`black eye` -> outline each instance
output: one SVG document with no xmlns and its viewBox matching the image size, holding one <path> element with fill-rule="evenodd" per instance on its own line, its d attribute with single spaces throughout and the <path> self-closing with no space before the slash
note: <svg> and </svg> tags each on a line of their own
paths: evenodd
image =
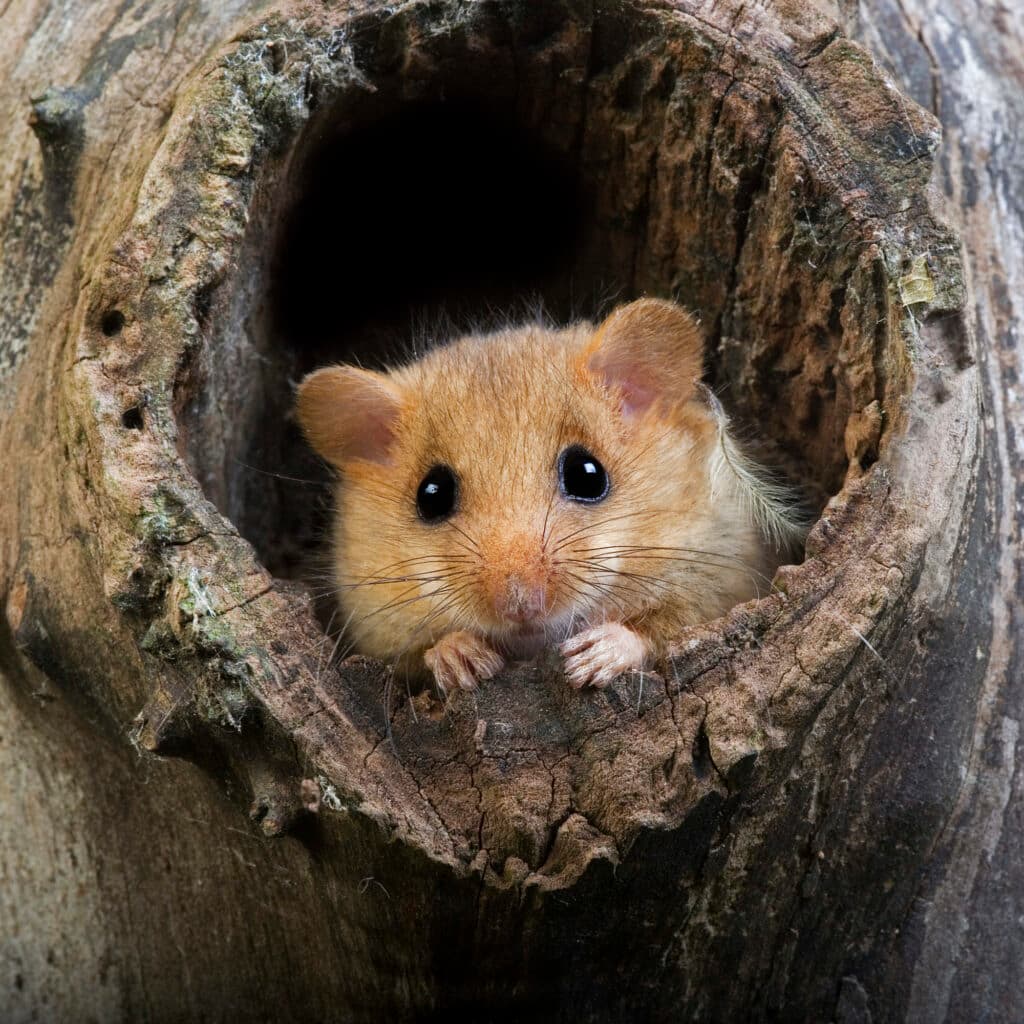
<svg viewBox="0 0 1024 1024">
<path fill-rule="evenodd" d="M 453 471 L 445 465 L 438 465 L 431 468 L 422 480 L 417 490 L 416 503 L 419 516 L 426 521 L 434 521 L 448 517 L 453 511 L 457 495 L 457 482 Z"/>
<path fill-rule="evenodd" d="M 597 458 L 581 446 L 575 445 L 564 450 L 559 457 L 558 469 L 561 488 L 564 495 L 571 500 L 583 503 L 596 503 L 604 499 L 609 492 L 610 484 L 607 472 Z"/>
</svg>

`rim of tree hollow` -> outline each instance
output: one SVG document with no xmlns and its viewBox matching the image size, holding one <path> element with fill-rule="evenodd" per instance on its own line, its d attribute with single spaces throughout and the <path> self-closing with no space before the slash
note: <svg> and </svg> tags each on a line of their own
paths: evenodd
<svg viewBox="0 0 1024 1024">
<path fill-rule="evenodd" d="M 893 89 L 863 51 L 807 15 L 780 30 L 772 15 L 725 2 L 705 21 L 698 4 L 626 3 L 515 5 L 421 3 L 301 17 L 287 5 L 234 41 L 184 89 L 138 195 L 125 195 L 121 233 L 74 310 L 76 347 L 62 405 L 103 465 L 97 489 L 106 518 L 105 591 L 139 651 L 89 685 L 116 718 L 142 706 L 132 734 L 145 749 L 225 760 L 248 782 L 255 816 L 269 835 L 289 829 L 310 806 L 360 815 L 459 872 L 480 871 L 493 884 L 572 885 L 594 860 L 618 862 L 645 831 L 677 831 L 694 850 L 707 845 L 715 811 L 734 795 L 780 782 L 822 707 L 857 659 L 875 658 L 927 555 L 912 508 L 942 483 L 913 448 L 916 425 L 954 392 L 949 379 L 968 359 L 960 338 L 923 330 L 963 304 L 958 244 L 930 213 L 926 188 L 938 135 L 934 120 Z M 612 279 L 628 291 L 672 294 L 700 310 L 711 339 L 711 372 L 740 412 L 765 429 L 781 462 L 827 502 L 808 542 L 806 561 L 780 571 L 773 594 L 685 634 L 666 672 L 624 678 L 601 694 L 572 693 L 551 663 L 513 669 L 440 717 L 407 701 L 384 723 L 385 667 L 357 657 L 332 666 L 307 589 L 267 571 L 276 524 L 298 533 L 281 491 L 254 513 L 251 438 L 268 441 L 288 406 L 288 376 L 325 352 L 280 330 L 297 292 L 275 293 L 280 252 L 310 236 L 288 232 L 304 213 L 300 191 L 329 147 L 347 145 L 411 108 L 437 111 L 442 97 L 468 127 L 491 115 L 537 147 L 526 168 L 572 182 L 582 210 L 553 240 L 571 262 L 551 265 L 534 285 L 559 310 L 581 278 L 593 292 Z M 285 433 L 270 457 L 299 458 Z"/>
</svg>

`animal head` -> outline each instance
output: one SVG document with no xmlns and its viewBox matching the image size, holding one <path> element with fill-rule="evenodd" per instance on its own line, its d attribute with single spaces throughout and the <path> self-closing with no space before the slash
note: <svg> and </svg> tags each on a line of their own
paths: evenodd
<svg viewBox="0 0 1024 1024">
<path fill-rule="evenodd" d="M 671 607 L 681 625 L 711 617 L 754 593 L 764 544 L 731 490 L 716 484 L 714 469 L 722 425 L 699 386 L 704 345 L 695 320 L 676 304 L 647 298 L 619 308 L 597 327 L 585 322 L 560 331 L 534 325 L 463 339 L 385 374 L 348 366 L 327 367 L 308 376 L 298 389 L 298 416 L 309 442 L 339 473 L 334 565 L 339 601 L 354 642 L 364 652 L 385 657 L 422 649 L 447 631 L 470 629 L 511 653 L 525 653 L 590 621 L 633 620 Z"/>
</svg>

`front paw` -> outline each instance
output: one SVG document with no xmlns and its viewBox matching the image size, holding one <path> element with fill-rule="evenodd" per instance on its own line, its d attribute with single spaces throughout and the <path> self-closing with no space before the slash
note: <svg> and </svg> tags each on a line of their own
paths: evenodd
<svg viewBox="0 0 1024 1024">
<path fill-rule="evenodd" d="M 646 640 L 627 626 L 616 622 L 607 622 L 598 626 L 582 631 L 561 644 L 560 650 L 565 660 L 565 672 L 571 686 L 578 689 L 588 685 L 603 688 L 619 675 L 629 670 L 643 668 L 648 655 L 648 644 Z"/>
<path fill-rule="evenodd" d="M 431 670 L 441 694 L 446 694 L 450 688 L 457 686 L 464 690 L 473 690 L 479 681 L 491 678 L 503 667 L 503 659 L 482 639 L 466 631 L 459 631 L 445 635 L 423 654 L 425 664 Z"/>
</svg>

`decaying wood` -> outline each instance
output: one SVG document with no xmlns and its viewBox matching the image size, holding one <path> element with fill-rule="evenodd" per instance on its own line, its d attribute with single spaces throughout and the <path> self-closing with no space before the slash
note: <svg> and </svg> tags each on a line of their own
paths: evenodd
<svg viewBox="0 0 1024 1024">
<path fill-rule="evenodd" d="M 13 72 L 0 100 L 13 136 L 0 165 L 4 249 L 0 346 L 0 554 L 3 806 L 21 808 L 0 837 L 11 1016 L 45 1005 L 62 1017 L 358 1019 L 460 1008 L 479 1016 L 688 1019 L 1014 1019 L 1024 1010 L 1005 948 L 1020 952 L 1020 857 L 1008 831 L 1017 729 L 1009 685 L 1021 657 L 1013 622 L 1020 460 L 1013 432 L 1013 281 L 1021 281 L 1020 198 L 1009 178 L 978 176 L 988 130 L 960 116 L 971 70 L 990 111 L 1021 111 L 986 75 L 981 25 L 969 60 L 949 42 L 967 12 L 918 13 L 911 4 L 826 11 L 780 0 L 766 10 L 737 2 L 297 4 L 92 6 L 86 25 L 27 0 L 6 9 L 0 46 Z M 561 317 L 608 289 L 676 295 L 703 315 L 712 381 L 821 510 L 802 565 L 781 569 L 770 594 L 682 637 L 671 662 L 591 695 L 568 690 L 553 659 L 514 669 L 448 708 L 394 691 L 386 667 L 353 656 L 336 663 L 307 587 L 293 579 L 322 513 L 296 479 L 313 471 L 287 418 L 291 381 L 320 359 L 372 353 L 379 335 L 440 298 L 473 311 L 505 301 L 526 282 Z M 495 208 L 495 244 L 537 259 L 533 278 L 434 278 L 436 261 L 462 267 L 484 196 Z M 490 161 L 417 174 L 423 151 L 400 149 L 419 117 L 465 162 L 458 139 L 477 136 Z M 938 104 L 949 127 L 938 180 L 954 200 L 970 260 L 936 211 L 935 171 Z M 535 193 L 573 197 L 578 209 L 500 217 L 521 176 Z M 848 34 L 891 60 L 904 93 Z M 59 77 L 43 55 L 72 34 Z M 435 261 L 416 232 L 449 234 Z M 322 288 L 325 261 L 337 263 L 335 288 Z M 986 963 L 963 937 L 977 928 Z M 367 259 L 386 283 L 367 285 Z"/>
</svg>

